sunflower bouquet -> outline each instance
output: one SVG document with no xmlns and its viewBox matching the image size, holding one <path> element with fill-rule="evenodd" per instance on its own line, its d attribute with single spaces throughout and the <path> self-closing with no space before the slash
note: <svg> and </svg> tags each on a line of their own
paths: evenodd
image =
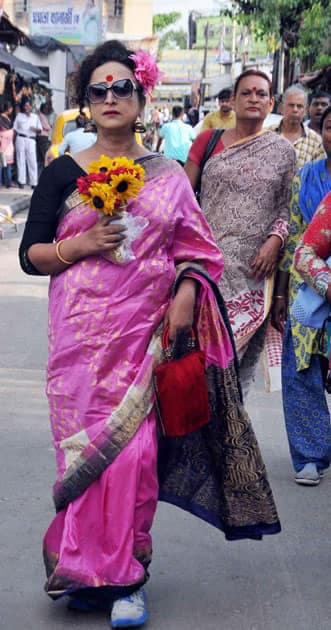
<svg viewBox="0 0 331 630">
<path fill-rule="evenodd" d="M 114 223 L 125 224 L 127 228 L 126 239 L 118 248 L 110 253 L 109 258 L 114 262 L 127 262 L 135 258 L 131 248 L 131 243 L 148 224 L 148 220 L 142 217 L 132 216 L 126 210 L 129 200 L 137 197 L 144 184 L 145 171 L 141 165 L 125 157 L 110 158 L 102 154 L 98 160 L 90 162 L 86 175 L 77 179 L 77 188 L 81 198 L 95 210 L 103 215 L 120 214 L 120 218 L 114 219 Z"/>
</svg>

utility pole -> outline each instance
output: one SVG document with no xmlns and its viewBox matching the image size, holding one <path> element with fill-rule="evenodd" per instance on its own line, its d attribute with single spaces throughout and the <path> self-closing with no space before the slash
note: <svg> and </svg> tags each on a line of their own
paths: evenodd
<svg viewBox="0 0 331 630">
<path fill-rule="evenodd" d="M 200 93 L 200 107 L 204 106 L 205 92 L 205 82 L 207 67 L 208 40 L 209 38 L 209 22 L 207 22 L 204 29 L 204 36 L 205 40 L 204 49 L 203 63 L 201 69 Z"/>
<path fill-rule="evenodd" d="M 234 83 L 235 79 L 235 72 L 236 50 L 236 23 L 234 11 L 232 11 L 232 32 L 231 53 L 231 78 L 232 84 Z"/>
<path fill-rule="evenodd" d="M 277 81 L 277 94 L 283 94 L 284 90 L 284 77 L 285 55 L 285 42 L 283 37 L 281 37 L 280 47 L 279 62 Z"/>
</svg>

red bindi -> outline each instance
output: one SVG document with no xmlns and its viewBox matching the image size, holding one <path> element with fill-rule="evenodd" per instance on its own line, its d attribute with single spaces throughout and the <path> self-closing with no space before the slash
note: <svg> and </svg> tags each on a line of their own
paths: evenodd
<svg viewBox="0 0 331 630">
<path fill-rule="evenodd" d="M 251 90 L 256 92 L 257 90 L 256 86 L 254 86 L 251 88 L 253 89 Z"/>
<path fill-rule="evenodd" d="M 106 76 L 106 81 L 108 82 L 112 82 L 113 78 L 114 77 L 110 74 Z"/>
</svg>

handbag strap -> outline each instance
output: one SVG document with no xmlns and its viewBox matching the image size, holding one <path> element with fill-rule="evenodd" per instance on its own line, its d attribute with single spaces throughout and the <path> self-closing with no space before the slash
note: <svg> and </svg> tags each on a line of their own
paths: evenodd
<svg viewBox="0 0 331 630">
<path fill-rule="evenodd" d="M 199 178 L 197 182 L 195 191 L 197 198 L 199 198 L 201 189 L 201 185 L 202 173 L 205 165 L 211 156 L 218 142 L 225 130 L 226 129 L 214 129 L 209 139 L 207 144 L 199 166 L 200 170 L 199 174 Z"/>
<path fill-rule="evenodd" d="M 172 347 L 170 343 L 169 336 L 169 325 L 165 325 L 163 329 L 162 336 L 162 347 L 163 353 L 166 359 L 171 360 L 172 358 Z M 195 333 L 192 327 L 188 333 L 187 333 L 189 337 L 188 342 L 188 350 L 194 349 L 196 344 L 196 340 Z"/>
</svg>

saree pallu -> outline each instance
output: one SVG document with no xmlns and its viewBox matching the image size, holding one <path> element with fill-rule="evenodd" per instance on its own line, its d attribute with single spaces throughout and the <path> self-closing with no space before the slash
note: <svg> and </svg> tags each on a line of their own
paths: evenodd
<svg viewBox="0 0 331 630">
<path fill-rule="evenodd" d="M 44 538 L 44 555 L 47 573 L 46 592 L 54 598 L 82 589 L 105 590 L 115 597 L 137 589 L 148 577 L 147 569 L 152 553 L 150 531 L 158 497 L 187 509 L 224 530 L 228 538 L 246 537 L 259 538 L 266 533 L 277 533 L 280 528 L 274 503 L 259 450 L 247 416 L 241 405 L 229 325 L 224 324 L 214 292 L 222 269 L 222 257 L 199 210 L 185 175 L 174 162 L 157 158 L 146 165 L 146 182 L 139 197 L 128 209 L 133 215 L 146 217 L 148 225 L 132 245 L 136 259 L 125 265 L 115 265 L 97 255 L 84 259 L 52 279 L 50 287 L 48 379 L 47 386 L 58 471 L 53 493 L 57 513 Z M 171 444 L 161 442 L 157 476 L 157 442 L 152 373 L 161 356 L 160 326 L 167 309 L 178 269 L 179 279 L 193 273 L 201 285 L 196 321 L 200 345 L 207 353 L 207 371 L 214 419 L 205 432 Z M 67 238 L 84 231 L 97 220 L 94 211 L 81 202 L 74 191 L 66 202 L 58 228 L 57 239 Z"/>
<path fill-rule="evenodd" d="M 245 355 L 249 349 L 251 367 L 253 371 L 262 348 L 253 337 L 266 320 L 271 306 L 272 286 L 272 279 L 259 282 L 252 277 L 251 264 L 259 249 L 270 235 L 277 235 L 284 244 L 288 231 L 288 207 L 295 166 L 295 152 L 290 143 L 273 132 L 267 131 L 238 142 L 226 148 L 207 162 L 202 175 L 201 207 L 224 257 L 224 269 L 219 287 L 225 300 L 239 356 L 241 362 L 245 360 Z"/>
</svg>

